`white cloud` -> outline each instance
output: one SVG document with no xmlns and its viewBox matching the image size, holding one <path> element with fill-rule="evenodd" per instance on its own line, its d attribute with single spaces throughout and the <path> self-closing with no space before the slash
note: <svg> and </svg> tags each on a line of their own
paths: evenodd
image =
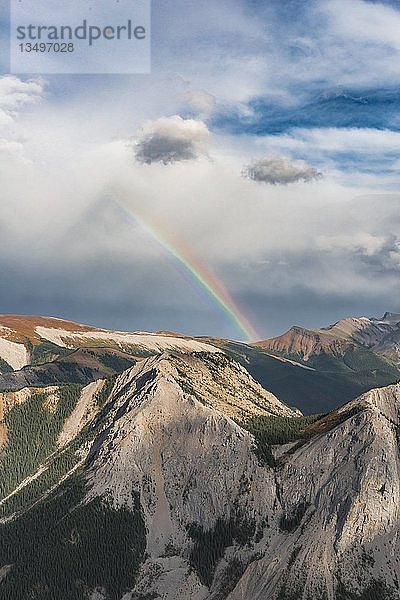
<svg viewBox="0 0 400 600">
<path fill-rule="evenodd" d="M 201 121 L 190 119 L 185 119 L 176 115 L 177 116 L 159 118 L 155 121 L 145 124 L 135 144 L 135 152 L 136 158 L 139 162 L 147 164 L 157 163 L 168 164 L 180 161 L 184 161 L 196 159 L 203 155 L 207 155 L 210 141 L 210 133 L 206 125 Z"/>
<path fill-rule="evenodd" d="M 0 138 L 0 157 L 4 162 L 8 160 L 13 160 L 29 163 L 26 157 L 23 144 L 19 142 L 15 141 L 10 141 L 6 139 Z"/>
<path fill-rule="evenodd" d="M 379 2 L 373 3 L 362 0 L 325 0 L 327 1 L 313 3 L 309 14 L 312 20 L 314 45 L 318 48 L 318 54 L 311 60 L 301 60 L 299 64 L 294 65 L 298 70 L 299 78 L 307 82 L 326 81 L 328 85 L 345 85 L 351 88 L 364 87 L 370 88 L 375 85 L 384 86 L 393 86 L 400 81 L 400 44 L 398 32 L 400 25 L 400 11 Z"/>
<path fill-rule="evenodd" d="M 36 103 L 42 98 L 44 87 L 44 82 L 40 79 L 32 79 L 24 81 L 15 76 L 2 76 L 0 79 L 0 126 L 1 130 L 0 145 L 0 152 L 3 168 L 7 168 L 7 160 L 28 163 L 29 161 L 25 154 L 24 145 L 22 141 L 24 137 L 24 129 L 18 126 L 17 121 L 19 113 L 28 105 Z"/>
<path fill-rule="evenodd" d="M 0 78 L 0 105 L 3 109 L 12 111 L 20 108 L 25 105 L 38 101 L 42 97 L 44 86 L 43 80 L 39 79 L 32 79 L 24 81 L 15 76 L 4 76 Z"/>
<path fill-rule="evenodd" d="M 201 116 L 207 117 L 213 112 L 216 107 L 216 99 L 213 95 L 208 93 L 203 90 L 190 90 L 184 94 L 183 99 L 195 112 Z"/>
<path fill-rule="evenodd" d="M 13 123 L 13 119 L 11 115 L 3 109 L 0 108 L 0 126 L 7 126 L 12 124 Z"/>
<path fill-rule="evenodd" d="M 246 166 L 243 171 L 243 175 L 248 178 L 255 181 L 272 185 L 293 183 L 301 181 L 308 182 L 317 179 L 321 174 L 313 167 L 302 160 L 292 161 L 290 157 L 276 155 L 263 158 L 255 161 L 250 165 Z"/>
<path fill-rule="evenodd" d="M 323 251 L 331 252 L 342 251 L 347 253 L 356 251 L 360 252 L 366 256 L 373 256 L 381 252 L 387 243 L 388 239 L 387 237 L 370 233 L 365 231 L 358 231 L 351 234 L 343 234 L 339 233 L 334 235 L 324 235 L 316 236 L 316 248 Z"/>
<path fill-rule="evenodd" d="M 399 85 L 400 79 L 400 11 L 380 3 L 373 3 L 360 0 L 331 0 L 302 2 L 294 19 L 291 11 L 278 11 L 275 2 L 258 3 L 256 10 L 249 11 L 247 2 L 238 0 L 222 1 L 217 4 L 208 2 L 206 11 L 203 2 L 191 3 L 179 0 L 167 8 L 168 15 L 161 10 L 159 18 L 175 25 L 164 29 L 159 39 L 154 39 L 159 51 L 161 69 L 180 73 L 194 89 L 203 89 L 217 98 L 219 106 L 236 107 L 246 103 L 249 99 L 260 96 L 273 97 L 284 103 L 296 103 L 310 93 L 310 85 L 332 87 L 340 85 L 352 88 Z"/>
<path fill-rule="evenodd" d="M 395 9 L 380 2 L 376 3 L 372 3 L 361 0 L 328 0 L 325 4 L 324 9 L 329 16 L 331 28 L 342 38 L 349 39 L 359 43 L 373 43 L 378 46 L 400 50 L 400 40 L 399 36 L 400 22 L 400 11 Z"/>
<path fill-rule="evenodd" d="M 389 130 L 380 130 L 372 128 L 340 128 L 328 127 L 326 128 L 295 128 L 286 134 L 260 137 L 257 141 L 258 145 L 283 149 L 305 151 L 313 154 L 324 152 L 329 153 L 354 152 L 365 155 L 393 152 L 398 152 L 400 145 L 400 132 Z"/>
</svg>

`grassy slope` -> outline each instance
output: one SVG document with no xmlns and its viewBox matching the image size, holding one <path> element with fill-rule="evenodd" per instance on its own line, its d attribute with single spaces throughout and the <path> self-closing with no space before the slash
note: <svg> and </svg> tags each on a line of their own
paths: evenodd
<svg viewBox="0 0 400 600">
<path fill-rule="evenodd" d="M 400 370 L 386 361 L 377 356 L 372 352 L 362 348 L 349 349 L 344 356 L 332 356 L 323 354 L 312 357 L 304 364 L 316 370 L 304 369 L 294 365 L 277 360 L 266 351 L 260 348 L 236 343 L 227 343 L 222 346 L 224 350 L 244 366 L 261 385 L 273 393 L 282 401 L 290 406 L 296 406 L 305 414 L 326 413 L 340 406 L 371 388 L 385 386 L 400 380 Z M 301 357 L 294 355 L 285 357 L 298 362 L 302 362 Z"/>
<path fill-rule="evenodd" d="M 17 390 L 28 386 L 41 387 L 71 383 L 86 384 L 98 379 L 107 377 L 114 373 L 119 373 L 134 365 L 138 357 L 117 350 L 105 348 L 87 348 L 60 352 L 58 356 L 54 357 L 54 353 L 58 347 L 54 345 L 48 346 L 44 345 L 43 353 L 36 355 L 36 364 L 24 368 L 19 371 L 5 373 L 0 376 L 0 391 L 6 391 Z M 48 357 L 49 362 L 40 362 Z"/>
</svg>

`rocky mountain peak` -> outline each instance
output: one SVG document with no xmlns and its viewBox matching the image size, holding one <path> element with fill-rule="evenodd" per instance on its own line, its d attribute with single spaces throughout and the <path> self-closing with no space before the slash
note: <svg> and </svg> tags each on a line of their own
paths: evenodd
<svg viewBox="0 0 400 600">
<path fill-rule="evenodd" d="M 0 593 L 14 600 L 34 592 L 37 597 L 71 597 L 107 600 L 127 600 L 162 597 L 166 600 L 266 600 L 369 598 L 390 599 L 397 593 L 400 487 L 399 437 L 400 384 L 373 390 L 327 415 L 306 420 L 256 383 L 243 366 L 221 352 L 181 352 L 172 350 L 141 360 L 117 376 L 87 385 L 45 390 L 11 397 L 15 405 L 7 411 L 9 442 L 5 447 L 2 468 L 23 456 L 23 471 L 28 475 L 21 481 L 5 478 L 7 497 L 0 499 L 2 518 L 0 525 Z M 28 421 L 33 428 L 30 437 L 16 437 L 17 428 Z M 39 444 L 31 455 L 28 450 L 39 439 Z M 45 420 L 47 429 L 40 426 L 39 418 Z"/>
<path fill-rule="evenodd" d="M 190 598 L 215 600 L 224 589 L 228 600 L 277 598 L 338 598 L 340 588 L 357 598 L 377 586 L 386 600 L 396 588 L 396 558 L 385 551 L 386 540 L 393 537 L 398 527 L 398 504 L 400 497 L 399 461 L 397 436 L 400 410 L 400 384 L 371 391 L 306 428 L 301 440 L 281 448 L 276 468 L 261 466 L 254 452 L 254 438 L 216 407 L 204 403 L 182 387 L 182 372 L 191 373 L 189 381 L 194 381 L 193 372 L 206 374 L 210 367 L 205 356 L 164 355 L 147 361 L 119 377 L 110 397 L 111 416 L 99 448 L 95 442 L 88 475 L 89 498 L 108 497 L 115 506 L 131 506 L 132 489 L 138 490 L 147 529 L 147 558 L 142 567 L 135 593 L 162 593 L 167 600 L 176 600 L 181 595 Z M 215 536 L 226 536 L 226 544 L 206 570 L 196 557 L 216 540 Z M 227 591 L 224 582 L 233 563 L 242 565 Z M 194 572 L 187 568 L 188 553 Z M 220 393 L 227 384 L 222 379 Z M 197 361 L 206 362 L 201 369 Z M 382 573 L 385 585 L 379 583 Z"/>
<path fill-rule="evenodd" d="M 384 321 L 392 323 L 399 323 L 400 321 L 400 313 L 386 312 L 385 313 L 381 320 Z"/>
</svg>

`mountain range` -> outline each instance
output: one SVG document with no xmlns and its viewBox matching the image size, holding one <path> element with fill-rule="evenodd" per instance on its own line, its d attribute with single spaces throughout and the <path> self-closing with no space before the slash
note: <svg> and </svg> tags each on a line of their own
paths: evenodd
<svg viewBox="0 0 400 600">
<path fill-rule="evenodd" d="M 165 351 L 174 350 L 215 352 L 220 350 L 243 365 L 261 385 L 275 394 L 286 404 L 297 407 L 305 414 L 312 414 L 333 409 L 372 388 L 390 384 L 400 380 L 400 315 L 386 312 L 382 319 L 349 318 L 323 329 L 309 330 L 296 326 L 280 337 L 248 344 L 213 338 L 193 338 L 172 332 L 145 333 L 141 332 L 114 332 L 54 318 L 0 315 L 0 391 L 18 390 L 25 386 L 42 386 L 60 383 L 88 383 L 124 370 L 141 359 Z"/>
<path fill-rule="evenodd" d="M 173 333 L 114 332 L 47 317 L 0 316 L 0 598 L 46 600 L 295 600 L 392 600 L 400 598 L 399 540 L 400 452 L 400 314 L 386 313 L 381 319 L 348 318 L 326 328 L 309 330 L 296 326 L 280 337 L 249 344 L 213 338 L 194 338 Z"/>
</svg>

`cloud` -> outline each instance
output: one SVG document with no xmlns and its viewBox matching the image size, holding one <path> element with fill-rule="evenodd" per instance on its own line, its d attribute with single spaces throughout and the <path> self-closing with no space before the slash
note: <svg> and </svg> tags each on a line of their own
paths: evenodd
<svg viewBox="0 0 400 600">
<path fill-rule="evenodd" d="M 399 10 L 385 5 L 381 2 L 375 4 L 361 0 L 352 0 L 351 5 L 351 18 L 349 18 L 349 7 L 348 0 L 328 0 L 325 5 L 325 9 L 331 20 L 332 29 L 336 30 L 337 34 L 344 38 L 352 39 L 358 43 L 376 44 L 378 46 L 387 47 L 399 50 L 400 48 L 399 30 L 400 24 L 400 14 Z"/>
<path fill-rule="evenodd" d="M 388 7 L 382 2 L 370 2 L 359 0 L 290 0 L 287 10 L 281 9 L 282 2 L 252 2 L 250 11 L 248 0 L 222 0 L 217 4 L 203 0 L 195 4 L 177 0 L 172 7 L 158 0 L 157 15 L 155 22 L 155 56 L 161 69 L 179 72 L 194 88 L 206 90 L 217 98 L 218 106 L 227 110 L 255 102 L 262 97 L 291 106 L 313 97 L 325 88 L 343 86 L 353 92 L 366 89 L 398 86 L 400 79 L 400 41 L 399 34 L 400 13 L 398 6 Z M 171 27 L 165 28 L 165 22 L 171 23 Z"/>
<path fill-rule="evenodd" d="M 243 175 L 248 178 L 255 181 L 268 184 L 287 184 L 301 181 L 308 182 L 318 178 L 322 175 L 313 167 L 301 160 L 293 161 L 287 156 L 277 155 L 260 159 L 245 167 L 243 171 Z"/>
<path fill-rule="evenodd" d="M 322 235 L 316 237 L 316 249 L 325 252 L 339 252 L 352 253 L 356 252 L 365 256 L 374 256 L 380 253 L 387 244 L 387 237 L 380 235 L 373 234 L 364 231 L 360 231 L 349 234 Z"/>
<path fill-rule="evenodd" d="M 41 98 L 44 87 L 44 82 L 40 79 L 31 79 L 27 81 L 23 81 L 19 78 L 15 76 L 4 76 L 0 78 L 0 106 L 5 109 L 14 110 L 19 108 L 26 104 L 34 102 Z"/>
<path fill-rule="evenodd" d="M 147 164 L 157 163 L 168 164 L 176 162 L 191 160 L 198 158 L 203 155 L 207 155 L 210 138 L 210 133 L 206 125 L 201 121 L 190 119 L 185 119 L 176 115 L 171 117 L 163 117 L 156 120 L 145 125 L 136 143 L 135 152 L 136 158 L 139 162 Z"/>
<path fill-rule="evenodd" d="M 266 335 L 281 331 L 294 322 L 324 325 L 347 313 L 383 312 L 387 298 L 399 298 L 399 251 L 397 241 L 400 228 L 399 195 L 353 199 L 368 190 L 364 182 L 357 188 L 351 172 L 352 185 L 343 185 L 343 174 L 333 179 L 327 169 L 330 160 L 347 151 L 374 157 L 374 153 L 395 154 L 400 142 L 398 132 L 361 129 L 289 129 L 286 135 L 261 137 L 239 135 L 228 138 L 213 132 L 213 161 L 185 159 L 208 153 L 211 134 L 201 119 L 157 118 L 160 114 L 178 114 L 186 84 L 165 86 L 165 80 L 143 84 L 140 95 L 130 81 L 102 89 L 87 79 L 88 87 L 77 92 L 63 85 L 63 102 L 58 87 L 42 102 L 9 102 L 18 136 L 0 146 L 3 155 L 19 156 L 21 139 L 31 164 L 0 159 L 0 178 L 2 182 L 1 253 L 4 311 L 53 313 L 121 328 L 174 329 L 200 334 L 236 335 L 228 321 L 175 271 L 174 261 L 134 215 L 144 210 L 176 238 L 187 243 L 194 255 L 201 257 Z M 326 175 L 311 186 L 305 181 L 292 185 L 255 185 L 252 179 L 239 177 L 247 156 L 279 155 L 279 176 L 300 157 Z M 134 161 L 125 141 L 139 124 L 148 120 L 133 149 L 142 153 L 142 160 Z M 122 183 L 126 189 L 126 209 L 115 204 L 113 191 Z M 160 137 L 167 152 L 156 150 Z M 195 89 L 210 89 L 205 83 L 197 82 Z M 31 250 L 28 263 L 26 257 L 27 246 Z"/>
<path fill-rule="evenodd" d="M 4 170 L 8 171 L 7 176 L 9 175 L 9 166 L 15 167 L 18 162 L 28 164 L 29 160 L 25 155 L 25 149 L 22 141 L 25 136 L 24 130 L 18 126 L 18 116 L 25 106 L 36 103 L 42 98 L 44 87 L 44 81 L 40 79 L 32 79 L 24 81 L 15 76 L 0 76 L 0 126 L 1 130 L 0 143 L 1 171 Z M 11 161 L 12 165 L 7 164 Z"/>
<path fill-rule="evenodd" d="M 23 163 L 30 164 L 25 155 L 23 144 L 19 142 L 15 141 L 11 141 L 1 138 L 0 139 L 0 159 L 3 161 L 10 160 L 14 160 Z"/>
<path fill-rule="evenodd" d="M 360 0 L 292 0 L 286 10 L 281 9 L 282 2 L 253 2 L 250 11 L 248 0 L 221 0 L 218 4 L 202 1 L 195 4 L 177 0 L 172 7 L 158 0 L 154 31 L 155 46 L 154 55 L 161 70 L 179 72 L 195 89 L 203 89 L 217 97 L 219 107 L 235 108 L 264 96 L 279 103 L 293 105 L 313 96 L 323 88 L 343 86 L 353 91 L 373 87 L 398 86 L 400 79 L 400 41 L 399 34 L 400 12 L 397 7 L 389 7 L 380 2 L 368 2 Z M 165 28 L 165 22 L 172 25 Z"/>
<path fill-rule="evenodd" d="M 13 119 L 10 114 L 6 111 L 0 108 L 0 126 L 7 126 L 12 124 L 13 123 Z"/>
<path fill-rule="evenodd" d="M 184 101 L 199 115 L 208 116 L 215 110 L 216 104 L 216 99 L 214 95 L 208 93 L 203 90 L 192 90 L 185 93 L 183 97 Z"/>
<path fill-rule="evenodd" d="M 344 257 L 350 255 L 355 256 L 358 262 L 366 265 L 369 270 L 371 275 L 377 270 L 382 273 L 384 271 L 398 271 L 400 266 L 400 240 L 394 231 L 375 233 L 360 230 L 355 231 L 351 234 L 347 233 L 316 237 L 316 250 L 338 256 L 342 255 Z"/>
<path fill-rule="evenodd" d="M 222 0 L 218 3 L 205 0 L 196 3 L 183 0 L 177 0 L 169 6 L 160 0 L 156 0 L 157 10 L 154 11 L 153 36 L 155 42 L 154 55 L 163 70 L 177 72 L 190 82 L 193 89 L 205 90 L 219 99 L 236 102 L 245 100 L 261 91 L 263 85 L 259 84 L 265 80 L 265 60 L 263 56 L 264 49 L 269 46 L 265 23 L 254 10 L 250 10 L 246 0 Z M 171 27 L 165 27 L 165 23 L 170 23 Z"/>
<path fill-rule="evenodd" d="M 383 130 L 374 128 L 344 128 L 327 127 L 325 128 L 296 128 L 283 135 L 265 136 L 263 139 L 266 145 L 272 144 L 276 147 L 284 149 L 307 151 L 307 149 L 313 149 L 318 152 L 331 153 L 346 153 L 353 152 L 362 155 L 373 155 L 385 153 L 394 153 L 398 156 L 398 150 L 400 143 L 400 132 L 386 129 Z"/>
<path fill-rule="evenodd" d="M 323 173 L 325 179 L 333 179 L 343 184 L 365 190 L 385 191 L 398 190 L 399 182 L 399 158 L 400 132 L 387 129 L 363 128 L 324 127 L 318 128 L 305 128 L 293 128 L 280 135 L 266 135 L 257 137 L 256 145 L 260 154 L 267 152 L 276 155 L 290 156 L 303 159 L 309 165 L 318 165 L 318 170 Z M 254 151 L 254 137 L 241 134 L 240 139 L 242 144 L 247 143 L 247 152 Z M 234 136 L 230 136 L 228 140 L 234 140 Z"/>
<path fill-rule="evenodd" d="M 0 78 L 0 125 L 7 125 L 12 123 L 16 112 L 26 105 L 34 103 L 40 100 L 42 96 L 44 87 L 44 81 L 40 79 L 32 79 L 24 81 L 15 76 L 4 76 Z"/>
</svg>

